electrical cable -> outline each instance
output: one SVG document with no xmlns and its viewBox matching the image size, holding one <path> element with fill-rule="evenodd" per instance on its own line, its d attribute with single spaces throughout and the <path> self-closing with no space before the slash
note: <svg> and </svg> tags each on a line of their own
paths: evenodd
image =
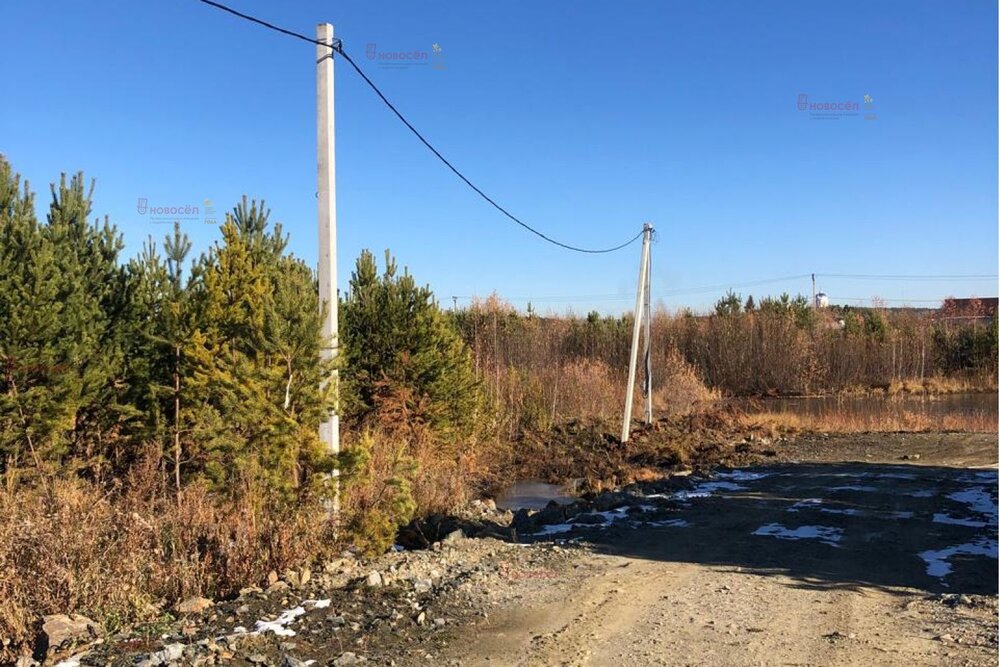
<svg viewBox="0 0 1000 667">
<path fill-rule="evenodd" d="M 337 40 L 331 45 L 299 33 L 283 28 L 231 8 L 213 0 L 198 0 L 203 3 L 259 25 L 286 35 L 321 46 L 327 46 L 340 55 L 356 72 L 389 109 L 410 131 L 428 149 L 452 172 L 477 194 L 502 214 L 531 233 L 552 244 L 567 250 L 589 254 L 602 254 L 614 252 L 630 245 L 642 237 L 643 231 L 621 244 L 612 247 L 596 249 L 579 247 L 556 240 L 524 222 L 490 197 L 474 184 L 435 148 L 406 118 L 345 51 L 341 40 Z"/>
</svg>

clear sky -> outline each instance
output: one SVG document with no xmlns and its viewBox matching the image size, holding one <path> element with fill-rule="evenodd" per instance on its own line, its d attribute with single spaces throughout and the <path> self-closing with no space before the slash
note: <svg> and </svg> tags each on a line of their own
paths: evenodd
<svg viewBox="0 0 1000 667">
<path fill-rule="evenodd" d="M 670 295 L 674 291 L 805 274 L 996 274 L 998 269 L 997 3 L 989 0 L 869 2 L 596 2 L 361 2 L 227 0 L 238 9 L 312 36 L 317 22 L 333 22 L 348 51 L 410 120 L 473 181 L 526 222 L 567 243 L 588 246 L 616 245 L 651 221 L 659 233 L 653 252 L 653 294 L 668 306 L 708 307 L 723 290 Z M 244 194 L 265 200 L 291 237 L 290 249 L 313 265 L 316 261 L 315 96 L 314 47 L 231 17 L 194 0 L 147 2 L 4 1 L 0 6 L 0 148 L 47 202 L 47 186 L 62 170 L 96 177 L 95 214 L 109 214 L 133 255 L 150 233 L 161 238 L 170 228 L 137 211 L 139 197 L 152 206 L 214 205 L 218 218 Z M 511 223 L 473 194 L 408 133 L 345 63 L 336 65 L 336 113 L 339 261 L 342 286 L 361 248 L 389 249 L 447 304 L 453 294 L 533 297 L 538 309 L 621 312 L 634 297 L 639 246 L 606 256 L 579 255 L 550 246 Z M 840 302 L 845 297 L 917 300 L 997 293 L 996 280 L 876 280 L 819 277 L 819 287 Z M 200 251 L 218 236 L 218 227 L 198 219 L 183 223 Z M 810 290 L 809 280 L 798 279 L 738 290 L 743 294 Z M 426 64 L 392 68 L 379 59 L 394 52 L 424 52 Z M 809 104 L 855 104 L 859 110 L 830 118 Z"/>
</svg>

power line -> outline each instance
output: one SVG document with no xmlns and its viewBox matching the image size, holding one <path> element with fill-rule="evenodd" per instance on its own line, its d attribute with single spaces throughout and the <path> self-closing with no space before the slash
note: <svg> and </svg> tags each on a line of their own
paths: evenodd
<svg viewBox="0 0 1000 667">
<path fill-rule="evenodd" d="M 945 301 L 947 297 L 943 297 L 938 299 L 918 299 L 896 298 L 868 297 L 864 298 L 835 296 L 831 295 L 827 297 L 831 300 L 866 302 L 864 301 L 881 302 L 904 303 L 941 303 Z"/>
<path fill-rule="evenodd" d="M 999 274 L 895 274 L 848 274 L 826 273 L 816 273 L 816 277 L 840 278 L 874 280 L 964 280 L 997 279 Z"/>
<path fill-rule="evenodd" d="M 203 3 L 243 19 L 254 23 L 275 31 L 313 44 L 324 46 L 330 46 L 330 45 L 302 34 L 275 25 L 255 17 L 238 11 L 220 3 L 209 0 L 198 0 Z"/>
<path fill-rule="evenodd" d="M 531 233 L 556 246 L 572 251 L 590 254 L 601 254 L 613 252 L 625 248 L 639 239 L 644 234 L 641 230 L 633 237 L 623 243 L 610 248 L 593 249 L 574 246 L 554 239 L 524 222 L 490 197 L 474 184 L 435 148 L 402 114 L 344 50 L 342 40 L 337 40 L 331 45 L 308 37 L 300 33 L 285 29 L 247 14 L 238 11 L 212 0 L 198 0 L 203 3 L 248 21 L 289 36 L 318 45 L 328 46 L 339 54 L 357 73 L 391 111 L 410 131 L 429 150 L 451 171 L 471 189 L 506 217 Z"/>
<path fill-rule="evenodd" d="M 671 296 L 676 296 L 735 289 L 796 280 L 808 278 L 810 274 L 800 274 L 796 275 L 736 283 L 721 284 L 709 286 L 686 288 L 680 288 L 669 290 L 661 290 L 660 294 Z"/>
</svg>

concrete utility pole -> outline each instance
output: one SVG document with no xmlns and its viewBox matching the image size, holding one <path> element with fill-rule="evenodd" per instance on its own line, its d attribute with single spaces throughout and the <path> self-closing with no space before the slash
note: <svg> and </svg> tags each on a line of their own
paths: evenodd
<svg viewBox="0 0 1000 667">
<path fill-rule="evenodd" d="M 338 337 L 338 308 L 336 234 L 336 220 L 334 106 L 334 52 L 332 46 L 317 45 L 316 53 L 317 111 L 317 182 L 319 245 L 319 261 L 318 272 L 320 307 L 326 307 L 322 325 L 322 335 L 325 342 L 321 354 L 324 360 L 334 359 L 337 355 Z M 331 454 L 340 454 L 338 379 L 337 371 L 326 381 L 334 383 L 335 409 L 320 425 L 320 440 Z M 334 45 L 334 29 L 330 23 L 317 25 L 316 39 L 323 44 Z M 339 469 L 333 469 L 334 494 L 331 509 L 333 513 L 339 512 Z"/>
<path fill-rule="evenodd" d="M 627 442 L 629 438 L 638 353 L 639 340 L 642 327 L 644 304 L 644 295 L 646 291 L 649 262 L 650 243 L 653 229 L 647 222 L 644 226 L 642 249 L 635 307 L 633 332 L 623 422 L 621 442 Z"/>
<path fill-rule="evenodd" d="M 644 291 L 644 332 L 645 340 L 644 344 L 645 396 L 645 420 L 647 424 L 653 423 L 652 398 L 653 391 L 651 353 L 651 291 L 650 287 L 651 277 L 651 251 L 646 252 L 646 277 Z"/>
<path fill-rule="evenodd" d="M 812 286 L 812 301 L 811 305 L 813 309 L 817 307 L 816 296 L 816 278 L 814 273 L 811 274 Z"/>
</svg>

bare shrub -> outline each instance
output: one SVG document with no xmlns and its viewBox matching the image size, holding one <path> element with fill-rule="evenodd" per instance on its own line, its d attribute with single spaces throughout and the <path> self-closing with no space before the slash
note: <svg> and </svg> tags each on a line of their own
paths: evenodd
<svg viewBox="0 0 1000 667">
<path fill-rule="evenodd" d="M 330 542 L 330 529 L 321 510 L 308 499 L 295 506 L 282 506 L 253 486 L 246 485 L 227 501 L 194 484 L 184 489 L 178 498 L 163 485 L 156 462 L 146 459 L 118 487 L 108 490 L 93 482 L 74 478 L 44 478 L 32 487 L 16 482 L 11 471 L 0 493 L 0 604 L 0 636 L 9 641 L 1 660 L 12 657 L 31 642 L 36 619 L 45 614 L 75 611 L 100 619 L 112 627 L 154 617 L 174 601 L 195 593 L 213 597 L 228 595 L 251 582 L 263 582 L 270 570 L 280 571 L 302 564 L 323 551 Z"/>
</svg>

